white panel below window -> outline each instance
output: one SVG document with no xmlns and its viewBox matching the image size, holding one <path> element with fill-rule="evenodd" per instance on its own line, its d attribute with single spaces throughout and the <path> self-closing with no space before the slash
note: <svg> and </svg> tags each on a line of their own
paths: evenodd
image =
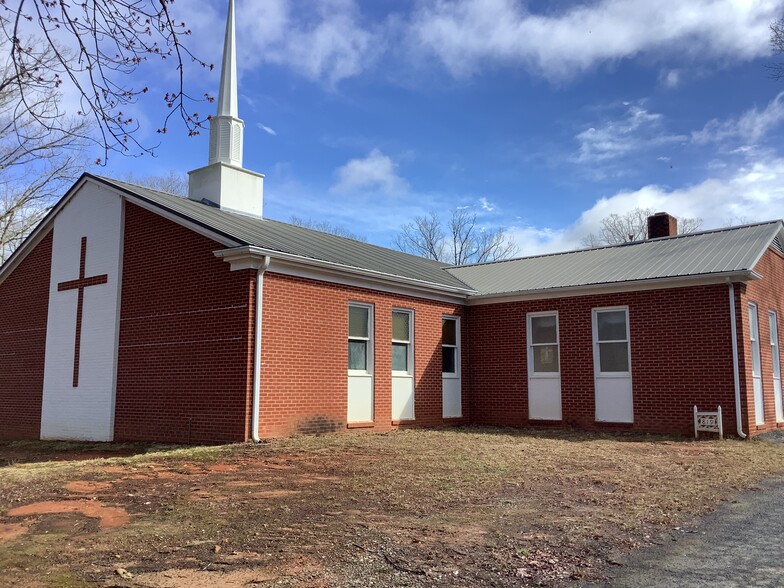
<svg viewBox="0 0 784 588">
<path fill-rule="evenodd" d="M 392 376 L 392 420 L 414 420 L 414 381 L 412 376 Z"/>
<path fill-rule="evenodd" d="M 632 383 L 631 378 L 623 377 L 597 377 L 595 399 L 596 421 L 619 423 L 633 423 Z"/>
<path fill-rule="evenodd" d="M 758 425 L 762 425 L 765 423 L 763 390 L 761 377 L 755 376 L 753 378 L 754 406 L 755 414 L 755 423 Z"/>
<path fill-rule="evenodd" d="M 443 378 L 443 391 L 442 395 L 443 407 L 443 418 L 454 418 L 462 416 L 461 382 L 460 378 Z"/>
<path fill-rule="evenodd" d="M 529 418 L 533 420 L 561 420 L 562 416 L 561 403 L 561 395 L 560 378 L 555 377 L 553 378 L 529 378 L 528 402 L 529 404 Z"/>
<path fill-rule="evenodd" d="M 348 411 L 347 418 L 349 423 L 368 422 L 373 422 L 373 377 L 369 375 L 350 375 L 348 378 Z"/>
</svg>

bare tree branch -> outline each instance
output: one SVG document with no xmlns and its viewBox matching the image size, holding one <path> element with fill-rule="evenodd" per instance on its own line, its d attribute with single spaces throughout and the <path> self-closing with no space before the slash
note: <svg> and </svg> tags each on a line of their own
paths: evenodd
<svg viewBox="0 0 784 588">
<path fill-rule="evenodd" d="M 784 54 L 784 18 L 774 21 L 770 26 L 770 43 L 774 54 L 779 56 Z M 779 81 L 784 80 L 784 62 L 778 61 L 766 66 L 770 72 L 770 77 Z"/>
<path fill-rule="evenodd" d="M 341 226 L 332 224 L 327 221 L 314 221 L 309 218 L 307 219 L 293 215 L 289 219 L 290 224 L 311 229 L 317 231 L 355 240 L 363 242 L 368 241 L 365 237 L 357 234 Z"/>
<path fill-rule="evenodd" d="M 455 265 L 492 261 L 509 258 L 517 254 L 519 246 L 501 229 L 491 230 L 478 226 L 477 215 L 467 209 L 459 208 L 452 211 L 448 222 L 444 225 L 436 213 L 432 213 L 427 217 L 417 217 L 410 223 L 403 225 L 395 239 L 395 245 L 399 250 L 432 259 Z"/>
<path fill-rule="evenodd" d="M 191 32 L 184 23 L 175 20 L 170 13 L 171 0 L 100 0 L 72 3 L 54 0 L 0 0 L 0 45 L 10 56 L 12 74 L 0 83 L 0 94 L 13 84 L 18 100 L 18 111 L 28 111 L 39 125 L 60 133 L 73 133 L 77 138 L 94 142 L 104 150 L 104 157 L 97 161 L 104 164 L 111 151 L 133 156 L 152 152 L 155 146 L 142 145 L 136 137 L 140 122 L 127 113 L 128 108 L 150 90 L 147 86 L 135 87 L 131 82 L 134 72 L 151 60 L 169 61 L 179 75 L 176 86 L 161 97 L 169 111 L 157 133 L 166 133 L 171 117 L 176 114 L 183 122 L 190 135 L 198 135 L 210 117 L 203 118 L 193 111 L 196 102 L 213 99 L 206 95 L 197 99 L 186 93 L 184 78 L 185 67 L 191 64 L 208 69 L 214 67 L 195 57 L 182 42 Z M 63 124 L 57 114 L 33 109 L 36 94 L 62 90 L 66 84 L 79 98 L 80 110 L 73 114 L 92 122 L 75 129 Z M 80 132 L 86 129 L 98 134 Z"/>
<path fill-rule="evenodd" d="M 647 239 L 647 219 L 657 211 L 653 208 L 643 208 L 637 207 L 623 214 L 613 213 L 602 219 L 599 233 L 592 233 L 581 239 L 581 244 L 586 247 L 597 247 Z M 685 217 L 678 220 L 678 234 L 690 233 L 699 230 L 702 224 L 702 219 Z"/>
<path fill-rule="evenodd" d="M 188 190 L 188 178 L 174 171 L 170 171 L 164 175 L 137 176 L 130 172 L 121 177 L 122 181 L 153 189 L 158 191 L 181 196 L 187 196 Z"/>
<path fill-rule="evenodd" d="M 0 263 L 4 262 L 47 212 L 53 203 L 83 169 L 85 140 L 81 139 L 89 132 L 86 119 L 63 116 L 59 109 L 60 94 L 56 89 L 38 84 L 32 76 L 20 75 L 10 61 L 0 65 Z M 31 52 L 33 66 L 50 64 L 56 58 L 52 50 L 37 48 Z M 24 108 L 20 108 L 19 87 L 25 90 Z M 56 120 L 57 125 L 41 124 L 41 121 Z"/>
</svg>

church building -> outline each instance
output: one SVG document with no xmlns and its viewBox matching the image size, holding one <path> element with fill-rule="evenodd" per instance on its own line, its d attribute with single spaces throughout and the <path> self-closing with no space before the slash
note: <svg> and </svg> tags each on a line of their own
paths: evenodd
<svg viewBox="0 0 784 588">
<path fill-rule="evenodd" d="M 676 219 L 663 212 L 648 218 L 649 238 L 627 244 L 455 267 L 386 248 L 263 218 L 263 175 L 242 168 L 244 122 L 238 118 L 234 15 L 230 0 L 217 112 L 211 121 L 208 165 L 190 172 L 187 199 L 91 174 L 83 174 L 0 270 L 0 438 L 193 443 L 236 442 L 303 433 L 460 425 L 540 426 L 689 435 L 693 430 L 693 407 L 710 412 L 722 407 L 724 433 L 744 437 L 784 427 L 778 321 L 784 314 L 784 224 L 778 220 L 678 236 Z"/>
</svg>

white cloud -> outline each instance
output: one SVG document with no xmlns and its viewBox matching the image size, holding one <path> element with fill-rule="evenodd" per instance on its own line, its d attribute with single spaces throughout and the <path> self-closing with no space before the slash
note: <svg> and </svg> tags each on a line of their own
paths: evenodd
<svg viewBox="0 0 784 588">
<path fill-rule="evenodd" d="M 273 129 L 261 123 L 257 123 L 256 126 L 261 130 L 262 130 L 270 135 L 275 136 L 277 136 L 277 132 Z"/>
<path fill-rule="evenodd" d="M 681 82 L 681 70 L 677 69 L 668 70 L 662 71 L 659 78 L 661 83 L 668 88 L 675 88 L 679 86 Z"/>
<path fill-rule="evenodd" d="M 361 22 L 360 13 L 355 0 L 325 0 L 311 5 L 314 9 L 305 11 L 302 6 L 290 0 L 267 0 L 263 2 L 247 2 L 243 4 L 242 18 L 238 20 L 240 63 L 244 69 L 251 70 L 264 62 L 289 67 L 308 79 L 334 85 L 343 80 L 360 74 L 373 62 L 384 44 L 379 35 Z"/>
<path fill-rule="evenodd" d="M 687 140 L 686 136 L 666 134 L 662 129 L 663 115 L 650 112 L 640 104 L 625 104 L 626 110 L 621 118 L 609 120 L 581 132 L 575 137 L 580 145 L 575 159 L 578 163 L 591 165 L 621 158 L 631 153 L 671 143 Z"/>
<path fill-rule="evenodd" d="M 336 170 L 337 181 L 330 191 L 341 193 L 350 193 L 365 190 L 374 191 L 378 190 L 390 195 L 401 195 L 408 191 L 408 183 L 396 173 L 396 163 L 388 156 L 384 154 L 378 149 L 374 149 L 363 159 L 352 159 Z"/>
<path fill-rule="evenodd" d="M 692 133 L 692 139 L 696 144 L 723 143 L 728 141 L 739 140 L 749 143 L 754 143 L 760 140 L 768 133 L 784 121 L 784 92 L 777 95 L 766 107 L 760 110 L 755 107 L 750 109 L 738 118 L 732 118 L 722 121 L 715 119 L 708 122 L 703 129 Z M 740 149 L 750 150 L 749 145 L 744 145 Z"/>
<path fill-rule="evenodd" d="M 527 10 L 526 5 L 515 0 L 437 0 L 420 4 L 413 17 L 410 33 L 412 46 L 418 51 L 436 56 L 455 77 L 466 77 L 478 71 L 488 62 L 522 64 L 550 79 L 567 78 L 603 63 L 631 57 L 642 53 L 717 58 L 736 61 L 749 59 L 770 53 L 768 25 L 780 14 L 780 2 L 773 0 L 746 1 L 730 0 L 704 0 L 644 2 L 637 0 L 602 0 L 546 13 L 533 13 Z"/>
<path fill-rule="evenodd" d="M 489 202 L 487 198 L 486 197 L 482 197 L 479 199 L 479 203 L 482 210 L 486 212 L 493 212 L 495 209 L 495 205 Z"/>
<path fill-rule="evenodd" d="M 612 213 L 622 213 L 637 207 L 666 211 L 677 217 L 698 217 L 703 219 L 703 228 L 716 228 L 724 225 L 727 219 L 742 218 L 752 221 L 769 220 L 781 217 L 784 209 L 784 158 L 775 157 L 754 162 L 736 169 L 731 175 L 709 178 L 697 184 L 676 189 L 655 185 L 647 185 L 637 190 L 620 192 L 597 201 L 569 227 L 561 229 L 523 225 L 512 227 L 509 232 L 519 243 L 521 254 L 526 255 L 574 249 L 579 246 L 582 238 L 599 230 L 601 220 Z"/>
</svg>

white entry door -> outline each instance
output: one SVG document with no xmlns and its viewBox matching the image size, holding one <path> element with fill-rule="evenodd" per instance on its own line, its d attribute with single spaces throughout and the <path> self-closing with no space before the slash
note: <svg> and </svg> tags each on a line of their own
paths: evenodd
<svg viewBox="0 0 784 588">
<path fill-rule="evenodd" d="M 392 315 L 392 420 L 411 420 L 415 419 L 414 408 L 414 364 L 413 311 L 407 310 L 393 310 Z"/>
<path fill-rule="evenodd" d="M 348 368 L 348 409 L 347 419 L 349 423 L 357 423 L 372 422 L 374 417 L 373 409 L 374 405 L 373 368 L 373 307 L 367 304 L 351 303 L 349 307 Z"/>
<path fill-rule="evenodd" d="M 784 421 L 784 400 L 782 396 L 781 371 L 777 322 L 777 314 L 770 310 L 769 314 L 772 363 L 773 378 L 776 413 L 776 421 Z"/>
<path fill-rule="evenodd" d="M 765 423 L 761 366 L 761 355 L 759 337 L 758 310 L 755 304 L 749 303 L 749 318 L 752 356 L 752 369 L 755 421 L 758 426 Z"/>
<path fill-rule="evenodd" d="M 627 307 L 593 309 L 593 331 L 595 378 L 595 421 L 621 423 L 633 423 L 632 379 L 630 355 L 630 333 Z"/>
<path fill-rule="evenodd" d="M 544 312 L 542 313 L 528 313 L 527 318 L 528 376 L 528 397 L 529 419 L 536 420 L 561 420 L 562 416 L 558 316 L 557 312 Z"/>
<path fill-rule="evenodd" d="M 454 418 L 462 416 L 462 406 L 460 360 L 460 317 L 448 316 L 443 316 L 442 322 L 442 418 Z"/>
</svg>

